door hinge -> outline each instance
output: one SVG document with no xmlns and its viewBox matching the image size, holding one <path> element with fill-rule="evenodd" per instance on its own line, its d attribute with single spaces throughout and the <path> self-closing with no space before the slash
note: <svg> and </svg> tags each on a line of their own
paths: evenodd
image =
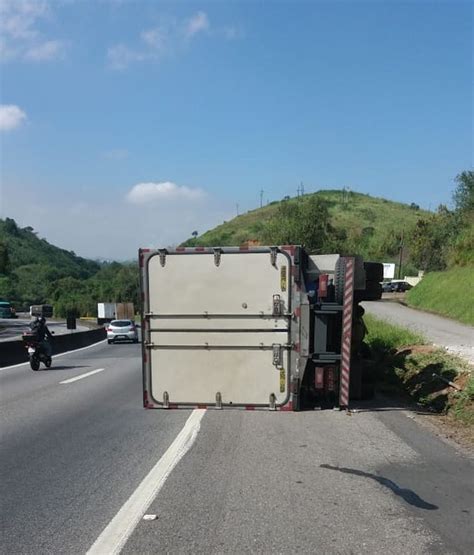
<svg viewBox="0 0 474 555">
<path fill-rule="evenodd" d="M 282 348 L 281 344 L 273 344 L 272 347 L 272 351 L 273 365 L 279 369 L 282 365 Z"/>
<path fill-rule="evenodd" d="M 272 305 L 272 315 L 275 316 L 282 316 L 282 302 L 281 297 L 279 294 L 275 294 L 274 296 L 273 294 Z"/>
<path fill-rule="evenodd" d="M 169 252 L 165 249 L 159 249 L 159 253 L 160 261 L 161 266 L 164 267 L 166 263 L 166 257 L 168 253 Z"/>
<path fill-rule="evenodd" d="M 270 247 L 270 253 L 271 261 L 271 265 L 276 267 L 276 263 L 278 251 L 278 247 Z"/>
<path fill-rule="evenodd" d="M 217 267 L 219 267 L 220 266 L 222 251 L 220 248 L 214 248 L 214 262 Z"/>
</svg>

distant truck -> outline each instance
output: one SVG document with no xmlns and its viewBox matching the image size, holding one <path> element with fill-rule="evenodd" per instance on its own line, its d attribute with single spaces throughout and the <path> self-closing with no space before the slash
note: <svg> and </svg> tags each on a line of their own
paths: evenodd
<svg viewBox="0 0 474 555">
<path fill-rule="evenodd" d="M 40 317 L 51 318 L 53 315 L 53 306 L 51 305 L 46 304 L 42 304 L 40 305 L 31 305 L 30 308 L 30 316 L 33 317 Z"/>
<path fill-rule="evenodd" d="M 362 362 L 363 340 L 365 332 L 359 301 L 380 299 L 383 265 L 376 263 L 364 263 L 360 257 L 343 257 L 339 255 L 310 255 L 301 246 L 233 247 L 213 248 L 139 249 L 139 259 L 142 307 L 143 400 L 146 408 L 171 408 L 188 407 L 260 409 L 289 411 L 318 407 L 348 407 L 349 397 L 362 398 L 373 391 L 373 377 Z"/>
<path fill-rule="evenodd" d="M 99 326 L 112 321 L 113 320 L 129 319 L 133 321 L 135 316 L 134 304 L 130 302 L 125 303 L 98 303 L 97 311 L 98 315 L 97 322 Z"/>
</svg>

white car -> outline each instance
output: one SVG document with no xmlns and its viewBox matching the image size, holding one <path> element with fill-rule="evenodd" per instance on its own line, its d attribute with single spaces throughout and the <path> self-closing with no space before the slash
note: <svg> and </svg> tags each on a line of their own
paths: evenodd
<svg viewBox="0 0 474 555">
<path fill-rule="evenodd" d="M 113 343 L 113 342 L 122 340 L 127 341 L 131 341 L 138 344 L 138 332 L 134 322 L 131 320 L 124 320 L 114 320 L 109 323 L 106 328 L 107 332 L 107 340 L 109 344 Z"/>
</svg>

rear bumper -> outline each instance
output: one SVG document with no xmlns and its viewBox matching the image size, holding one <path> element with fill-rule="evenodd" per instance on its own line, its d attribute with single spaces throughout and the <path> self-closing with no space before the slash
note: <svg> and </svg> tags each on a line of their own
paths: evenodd
<svg viewBox="0 0 474 555">
<path fill-rule="evenodd" d="M 115 333 L 117 332 L 107 332 L 107 340 L 112 341 L 121 341 L 119 340 L 128 341 L 134 341 L 138 339 L 138 334 L 135 332 Z"/>
</svg>

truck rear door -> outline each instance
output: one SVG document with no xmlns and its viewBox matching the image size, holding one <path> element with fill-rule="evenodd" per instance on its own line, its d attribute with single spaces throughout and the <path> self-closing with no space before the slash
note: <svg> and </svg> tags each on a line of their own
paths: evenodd
<svg viewBox="0 0 474 555">
<path fill-rule="evenodd" d="M 291 308 L 290 293 L 291 257 L 286 253 L 267 248 L 258 248 L 245 251 L 237 248 L 218 249 L 182 249 L 174 251 L 141 251 L 141 277 L 144 302 L 144 385 L 146 394 L 152 403 L 161 406 L 217 405 L 228 406 L 282 406 L 289 398 Z"/>
</svg>

